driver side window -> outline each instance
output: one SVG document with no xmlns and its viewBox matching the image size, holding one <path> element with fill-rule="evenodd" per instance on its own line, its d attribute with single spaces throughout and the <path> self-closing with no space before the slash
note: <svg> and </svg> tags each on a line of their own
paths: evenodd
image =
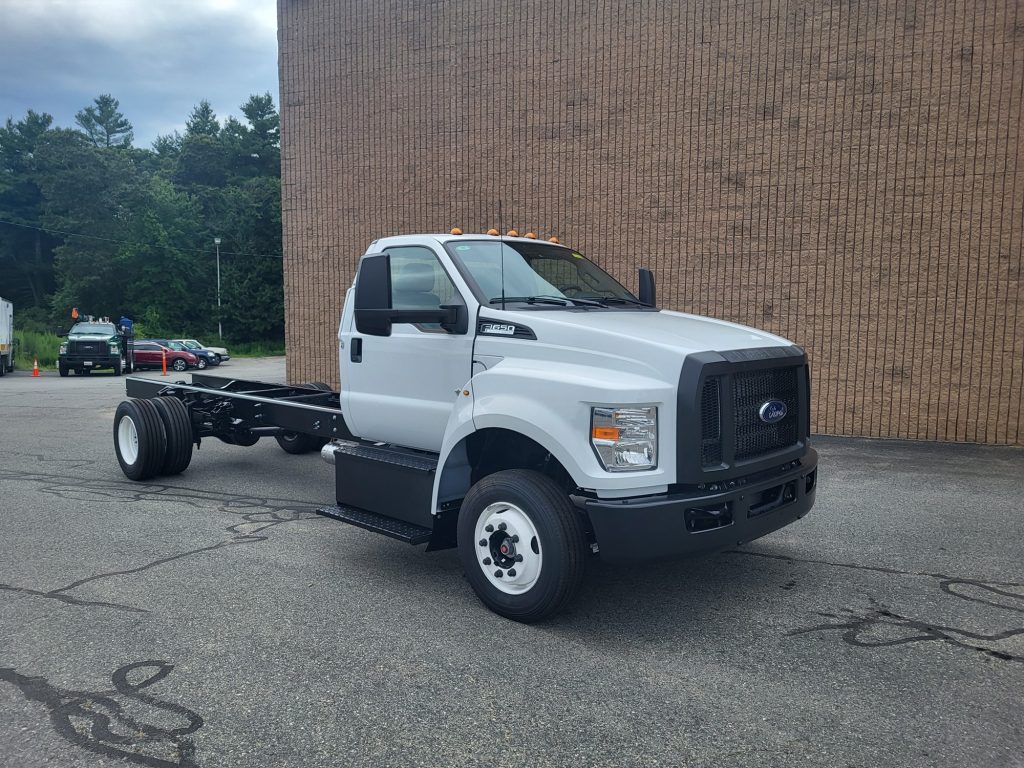
<svg viewBox="0 0 1024 768">
<path fill-rule="evenodd" d="M 401 310 L 428 309 L 435 309 L 451 302 L 456 289 L 435 254 L 427 248 L 416 246 L 390 248 L 386 250 L 390 257 L 391 271 L 391 296 L 392 308 Z M 440 323 L 419 323 L 415 326 L 424 330 L 440 330 Z"/>
</svg>

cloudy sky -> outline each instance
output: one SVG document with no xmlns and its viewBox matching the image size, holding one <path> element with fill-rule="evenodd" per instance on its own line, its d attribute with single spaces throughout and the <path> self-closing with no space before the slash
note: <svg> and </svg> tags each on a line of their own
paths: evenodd
<svg viewBox="0 0 1024 768">
<path fill-rule="evenodd" d="M 179 129 L 198 100 L 207 98 L 220 118 L 239 113 L 238 107 L 253 93 L 271 92 L 278 106 L 276 0 L 0 0 L 0 121 L 21 118 L 29 108 L 54 115 L 56 125 L 72 126 L 75 113 L 103 92 L 119 98 L 122 110 L 135 127 L 135 145 L 148 147 L 156 136 Z"/>
</svg>

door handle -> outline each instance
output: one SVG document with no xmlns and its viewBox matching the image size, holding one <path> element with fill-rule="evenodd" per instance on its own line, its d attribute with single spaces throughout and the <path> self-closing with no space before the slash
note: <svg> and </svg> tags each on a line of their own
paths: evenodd
<svg viewBox="0 0 1024 768">
<path fill-rule="evenodd" d="M 353 363 L 360 363 L 362 360 L 362 338 L 353 338 L 351 342 L 350 354 L 350 358 Z"/>
</svg>

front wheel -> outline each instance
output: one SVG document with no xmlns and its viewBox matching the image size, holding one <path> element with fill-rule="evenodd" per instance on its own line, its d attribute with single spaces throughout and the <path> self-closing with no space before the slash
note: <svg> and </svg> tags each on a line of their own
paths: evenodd
<svg viewBox="0 0 1024 768">
<path fill-rule="evenodd" d="M 58 369 L 60 377 L 67 377 L 69 374 L 69 368 L 63 363 L 58 363 Z"/>
<path fill-rule="evenodd" d="M 197 368 L 200 370 L 205 370 L 208 365 L 207 360 L 201 357 L 197 359 Z"/>
<path fill-rule="evenodd" d="M 113 363 L 113 372 L 114 376 L 121 376 L 125 368 L 125 360 L 123 357 Z"/>
<path fill-rule="evenodd" d="M 478 596 L 492 611 L 513 620 L 526 623 L 537 622 L 556 614 L 574 597 L 582 582 L 586 560 L 587 542 L 581 518 L 566 494 L 553 480 L 537 472 L 517 469 L 503 471 L 487 476 L 472 487 L 463 501 L 458 522 L 458 549 L 467 577 Z"/>
</svg>

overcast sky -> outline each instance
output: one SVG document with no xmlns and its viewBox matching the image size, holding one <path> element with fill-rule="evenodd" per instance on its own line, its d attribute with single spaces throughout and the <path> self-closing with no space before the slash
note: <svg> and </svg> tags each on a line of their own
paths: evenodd
<svg viewBox="0 0 1024 768">
<path fill-rule="evenodd" d="M 29 108 L 54 115 L 56 125 L 72 127 L 75 113 L 103 92 L 120 100 L 121 110 L 134 125 L 136 146 L 149 146 L 157 135 L 181 129 L 192 107 L 204 97 L 210 101 L 219 118 L 239 114 L 239 106 L 253 93 L 270 92 L 279 108 L 277 69 L 276 0 L 0 0 L 0 120 L 21 119 Z"/>
</svg>

